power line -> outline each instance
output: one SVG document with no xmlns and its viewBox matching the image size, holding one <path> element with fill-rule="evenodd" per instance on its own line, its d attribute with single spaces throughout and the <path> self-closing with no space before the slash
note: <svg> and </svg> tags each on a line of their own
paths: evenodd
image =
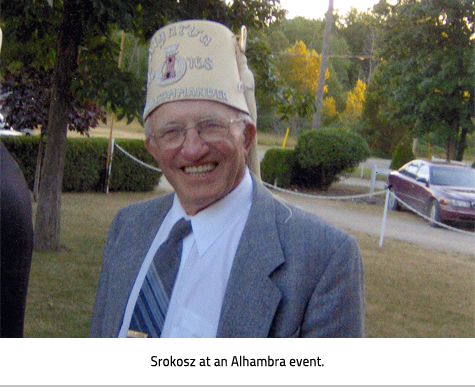
<svg viewBox="0 0 475 392">
<path fill-rule="evenodd" d="M 332 58 L 347 58 L 364 60 L 366 59 L 370 59 L 374 58 L 370 55 L 330 55 L 327 57 Z M 315 57 L 319 57 L 319 55 L 312 54 L 306 55 L 308 54 L 304 54 L 285 52 L 280 52 L 279 55 L 296 56 Z"/>
</svg>

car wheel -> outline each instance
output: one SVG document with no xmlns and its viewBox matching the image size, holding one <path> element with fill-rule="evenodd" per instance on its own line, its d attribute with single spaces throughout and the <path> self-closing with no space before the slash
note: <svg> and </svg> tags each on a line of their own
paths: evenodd
<svg viewBox="0 0 475 392">
<path fill-rule="evenodd" d="M 442 222 L 441 221 L 440 212 L 439 202 L 438 204 L 437 200 L 433 200 L 430 205 L 429 209 L 429 213 L 428 215 L 431 220 L 430 225 L 434 227 L 439 227 L 438 223 Z"/>
<path fill-rule="evenodd" d="M 392 210 L 400 210 L 401 208 L 401 207 L 397 199 L 396 199 L 394 190 L 391 188 L 390 190 L 388 203 L 388 207 Z"/>
</svg>

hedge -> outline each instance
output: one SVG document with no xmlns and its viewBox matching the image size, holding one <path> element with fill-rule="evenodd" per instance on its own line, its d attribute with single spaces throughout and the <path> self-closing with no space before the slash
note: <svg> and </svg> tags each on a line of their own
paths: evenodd
<svg viewBox="0 0 475 392">
<path fill-rule="evenodd" d="M 298 185 L 311 188 L 323 189 L 327 189 L 333 182 L 337 181 L 341 173 L 355 168 L 370 156 L 370 149 L 366 141 L 361 135 L 338 128 L 330 127 L 317 130 L 304 131 L 299 137 L 296 147 L 296 153 L 298 165 L 301 172 L 297 173 Z"/>
<path fill-rule="evenodd" d="M 270 183 L 283 188 L 289 187 L 292 183 L 292 173 L 294 172 L 294 168 L 296 164 L 296 156 L 294 150 L 287 150 L 279 148 L 272 148 L 267 151 L 261 162 L 261 175 L 264 182 Z"/>
<path fill-rule="evenodd" d="M 321 128 L 323 129 L 303 132 L 299 137 L 295 150 L 271 149 L 267 151 L 261 163 L 261 174 L 264 181 L 270 183 L 277 181 L 277 185 L 284 188 L 292 185 L 312 189 L 327 189 L 333 182 L 337 181 L 341 173 L 356 167 L 370 156 L 370 150 L 365 140 L 358 134 L 337 128 Z"/>
<path fill-rule="evenodd" d="M 33 190 L 38 149 L 39 137 L 24 137 L 1 137 L 0 140 L 18 164 L 23 173 L 29 188 Z"/>
<path fill-rule="evenodd" d="M 106 170 L 108 139 L 102 138 L 68 138 L 62 188 L 63 192 L 91 192 L 103 190 Z M 115 148 L 109 187 L 109 191 L 152 191 L 158 183 L 161 174 L 146 168 L 133 161 Z M 20 166 L 30 189 L 33 190 L 39 144 L 39 137 L 30 137 L 0 138 L 3 143 Z M 146 163 L 156 166 L 154 160 L 146 150 L 142 140 L 120 139 L 115 142 L 133 156 Z"/>
</svg>

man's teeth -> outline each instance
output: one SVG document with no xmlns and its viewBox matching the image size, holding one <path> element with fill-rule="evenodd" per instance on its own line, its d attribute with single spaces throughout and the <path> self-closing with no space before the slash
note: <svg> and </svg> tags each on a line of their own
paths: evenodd
<svg viewBox="0 0 475 392">
<path fill-rule="evenodd" d="M 194 166 L 185 167 L 184 170 L 187 174 L 200 175 L 202 175 L 214 169 L 215 165 L 213 164 L 208 164 L 204 165 Z"/>
</svg>

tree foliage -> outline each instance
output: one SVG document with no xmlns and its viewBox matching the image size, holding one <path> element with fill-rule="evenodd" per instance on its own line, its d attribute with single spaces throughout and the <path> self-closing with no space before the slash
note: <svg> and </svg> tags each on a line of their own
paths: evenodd
<svg viewBox="0 0 475 392">
<path fill-rule="evenodd" d="M 377 24 L 376 18 L 370 13 L 363 13 L 352 7 L 346 16 L 337 20 L 337 31 L 345 40 L 348 45 L 351 56 L 349 59 L 350 64 L 348 68 L 348 87 L 354 86 L 358 80 L 363 80 L 366 84 L 370 79 L 371 75 L 375 67 L 375 63 L 374 52 L 376 48 Z"/>
<path fill-rule="evenodd" d="M 280 111 L 285 119 L 289 120 L 292 116 L 309 117 L 315 112 L 315 95 L 318 85 L 318 78 L 320 66 L 320 55 L 314 50 L 309 51 L 303 41 L 298 41 L 280 57 L 278 64 L 279 73 L 281 81 L 286 87 L 283 94 L 283 102 L 280 107 Z M 336 115 L 336 102 L 333 97 L 329 96 L 324 99 L 323 109 L 323 113 L 326 118 L 334 118 Z M 328 80 L 331 72 L 327 69 L 325 78 Z M 324 85 L 324 92 L 328 94 L 328 86 Z"/>
<path fill-rule="evenodd" d="M 473 28 L 475 20 L 474 0 L 404 0 L 393 6 L 388 6 L 382 10 L 384 18 L 380 43 L 380 55 L 384 63 L 380 80 L 388 97 L 387 115 L 401 120 L 412 129 L 412 135 L 416 136 L 434 132 L 446 140 L 447 158 L 461 160 L 466 146 L 466 135 L 474 131 L 473 113 L 475 90 L 474 80 L 475 72 L 474 61 Z"/>
<path fill-rule="evenodd" d="M 383 114 L 392 109 L 389 105 L 385 87 L 380 81 L 380 77 L 384 65 L 379 65 L 372 77 L 372 79 L 366 89 L 365 100 L 362 113 L 360 119 L 355 126 L 355 130 L 365 138 L 373 152 L 386 157 L 390 157 L 393 153 L 399 141 L 408 131 L 408 127 L 396 118 L 392 118 Z"/>
<path fill-rule="evenodd" d="M 4 97 L 0 102 L 5 109 L 6 118 L 8 123 L 17 129 L 41 129 L 43 135 L 47 129 L 49 107 L 53 76 L 52 69 L 46 70 L 42 68 L 38 69 L 30 66 L 20 68 L 14 71 L 6 71 L 3 79 L 0 83 L 0 89 Z M 100 122 L 106 123 L 106 112 L 102 109 L 92 100 L 86 97 L 82 100 L 74 99 L 71 103 L 71 109 L 68 114 L 68 129 L 72 131 L 76 131 L 83 135 L 89 136 L 89 130 L 98 126 Z"/>
<path fill-rule="evenodd" d="M 361 117 L 363 110 L 363 106 L 365 101 L 366 91 L 366 84 L 362 80 L 358 80 L 355 87 L 348 93 L 347 98 L 345 113 L 344 115 L 347 121 L 354 122 Z"/>
<path fill-rule="evenodd" d="M 278 0 L 251 0 L 227 2 L 220 0 L 186 0 L 178 2 L 174 0 L 163 0 L 159 2 L 148 0 L 114 1 L 106 0 L 72 0 L 79 22 L 79 29 L 76 33 L 79 44 L 78 66 L 73 76 L 72 95 L 78 102 L 95 101 L 100 107 L 112 110 L 119 119 L 126 117 L 128 121 L 141 117 L 145 96 L 146 73 L 126 67 L 118 70 L 119 42 L 113 34 L 118 28 L 128 31 L 137 36 L 129 35 L 135 42 L 146 46 L 148 40 L 155 31 L 167 23 L 182 19 L 205 18 L 223 23 L 236 31 L 243 24 L 252 29 L 259 29 L 281 19 L 285 14 Z M 2 5 L 1 20 L 4 33 L 4 46 L 2 54 L 2 74 L 6 69 L 13 70 L 27 65 L 40 69 L 50 70 L 54 67 L 63 1 L 54 1 L 50 7 L 47 0 L 12 0 Z"/>
<path fill-rule="evenodd" d="M 322 53 L 325 25 L 324 20 L 307 19 L 303 17 L 297 17 L 290 20 L 285 20 L 268 28 L 268 35 L 272 50 L 276 53 L 280 54 L 284 52 L 297 42 L 302 41 L 308 50 L 321 54 Z M 336 74 L 338 79 L 341 84 L 347 85 L 351 53 L 345 38 L 341 35 L 338 29 L 332 29 L 331 43 L 329 53 L 330 57 L 329 68 Z"/>
<path fill-rule="evenodd" d="M 396 148 L 391 161 L 390 169 L 397 170 L 410 161 L 415 159 L 415 157 L 412 148 L 412 140 L 406 135 L 404 135 L 399 142 Z"/>
<path fill-rule="evenodd" d="M 32 66 L 38 68 L 48 69 L 53 67 L 55 59 L 57 40 L 57 34 L 61 12 L 61 7 L 59 2 L 54 2 L 53 6 L 49 6 L 47 0 L 29 1 L 15 0 L 11 0 L 7 2 L 2 1 L 0 14 L 3 33 L 2 60 L 2 71 L 6 68 L 15 69 L 24 66 Z"/>
<path fill-rule="evenodd" d="M 17 129 L 32 129 L 41 128 L 46 129 L 50 92 L 52 80 L 52 72 L 41 68 L 25 67 L 25 68 L 13 71 L 6 71 L 0 83 L 0 87 L 3 99 L 1 101 L 2 107 L 5 108 L 3 115 L 6 115 L 7 122 Z"/>
<path fill-rule="evenodd" d="M 48 137 L 42 171 L 36 221 L 35 246 L 37 250 L 60 250 L 59 234 L 61 187 L 66 151 L 66 132 L 69 124 L 71 129 L 80 129 L 84 124 L 70 119 L 80 112 L 74 110 L 74 102 L 79 101 L 87 109 L 95 108 L 92 100 L 130 120 L 141 115 L 143 105 L 145 80 L 138 78 L 133 74 L 118 70 L 113 60 L 116 56 L 118 48 L 113 39 L 113 32 L 118 29 L 135 33 L 139 37 L 147 39 L 159 28 L 168 22 L 182 19 L 205 18 L 222 22 L 233 28 L 246 24 L 252 28 L 257 28 L 268 24 L 284 15 L 278 0 L 242 0 L 229 3 L 221 0 L 163 0 L 159 2 L 152 0 L 26 0 L 11 0 L 2 5 L 2 26 L 5 32 L 5 44 L 9 49 L 2 59 L 2 68 L 6 62 L 11 68 L 25 65 L 42 66 L 47 70 L 53 68 L 53 74 L 47 123 Z"/>
<path fill-rule="evenodd" d="M 279 78 L 286 88 L 281 90 L 278 113 L 282 113 L 281 119 L 288 122 L 292 129 L 302 130 L 307 127 L 305 117 L 312 117 L 316 109 L 315 98 L 315 87 L 318 83 L 318 69 L 314 67 L 317 77 L 313 74 L 309 74 L 311 59 L 319 58 L 323 47 L 325 20 L 307 19 L 303 17 L 297 17 L 290 20 L 285 20 L 266 29 L 260 36 L 261 41 L 269 48 L 271 54 L 275 59 L 275 63 Z M 347 25 L 344 18 L 335 13 L 334 17 L 335 25 L 332 29 L 332 34 L 329 51 L 329 62 L 328 67 L 329 73 L 325 82 L 325 94 L 323 104 L 323 124 L 327 125 L 341 120 L 346 107 L 347 92 L 355 86 L 359 75 L 361 80 L 367 80 L 367 74 L 361 67 L 353 71 L 354 64 L 362 63 L 360 59 L 362 55 L 369 57 L 374 49 L 374 40 L 369 40 L 368 33 L 368 24 L 376 19 L 367 15 L 352 19 L 351 26 Z M 291 64 L 300 62 L 296 56 L 298 52 L 307 54 L 301 57 L 300 64 Z M 350 46 L 347 42 L 349 35 L 353 40 L 354 45 Z M 350 33 L 345 33 L 346 29 L 352 29 Z M 361 53 L 361 48 L 365 48 L 365 54 Z M 369 64 L 369 60 L 365 58 L 363 62 Z M 302 85 L 306 86 L 307 91 L 303 91 Z M 296 116 L 304 117 L 297 121 Z M 301 49 L 304 44 L 305 50 Z"/>
<path fill-rule="evenodd" d="M 308 50 L 303 41 L 297 41 L 294 45 L 285 52 L 281 59 L 279 68 L 283 79 L 289 87 L 293 88 L 303 94 L 310 94 L 315 95 L 318 84 L 318 75 L 321 61 L 320 56 L 315 50 Z M 326 74 L 326 80 L 329 76 L 329 70 Z"/>
</svg>

